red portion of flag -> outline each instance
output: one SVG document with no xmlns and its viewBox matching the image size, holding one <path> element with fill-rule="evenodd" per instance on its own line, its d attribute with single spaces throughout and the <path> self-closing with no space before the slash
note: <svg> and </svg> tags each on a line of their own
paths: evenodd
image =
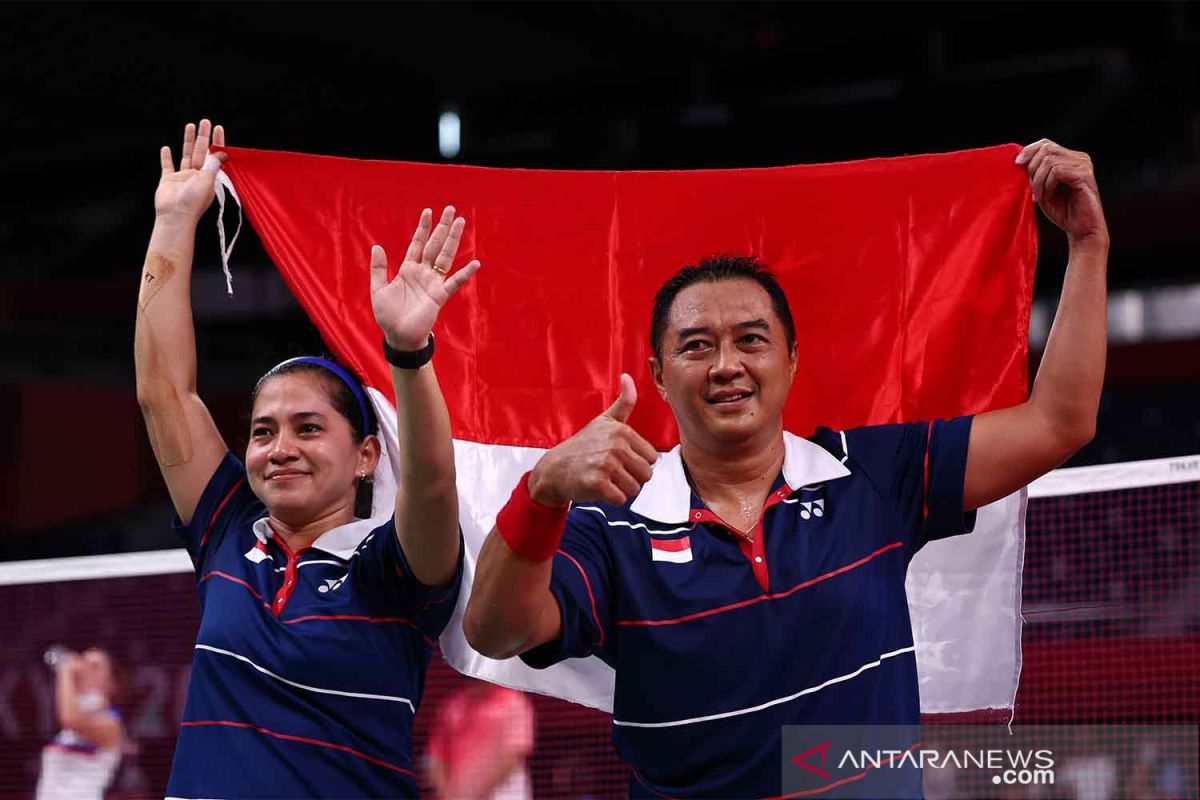
<svg viewBox="0 0 1200 800">
<path fill-rule="evenodd" d="M 1012 163 L 1019 148 L 1010 145 L 950 154 L 783 168 L 676 172 L 586 172 L 517 170 L 358 160 L 232 148 L 224 166 L 271 258 L 334 352 L 381 391 L 391 391 L 367 292 L 369 247 L 382 243 L 394 265 L 402 258 L 421 209 L 452 204 L 469 221 L 458 262 L 479 258 L 484 268 L 447 307 L 437 325 L 437 371 L 447 398 L 456 439 L 547 448 L 572 434 L 612 402 L 622 370 L 636 378 L 640 397 L 630 423 L 661 450 L 678 439 L 668 407 L 658 398 L 646 366 L 651 301 L 660 283 L 680 267 L 713 253 L 754 254 L 775 270 L 788 294 L 798 328 L 799 364 L 785 419 L 788 429 L 806 435 L 816 424 L 844 427 L 978 412 L 1021 402 L 1026 396 L 1027 335 L 1036 250 L 1034 215 L 1024 170 Z"/>
<path fill-rule="evenodd" d="M 681 552 L 690 549 L 690 536 L 685 536 L 678 539 L 665 540 L 654 538 L 650 538 L 650 544 L 652 549 L 666 552 Z"/>
</svg>

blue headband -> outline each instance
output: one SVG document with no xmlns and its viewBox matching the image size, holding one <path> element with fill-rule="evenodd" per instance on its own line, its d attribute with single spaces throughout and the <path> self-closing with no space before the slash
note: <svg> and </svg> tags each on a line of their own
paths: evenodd
<svg viewBox="0 0 1200 800">
<path fill-rule="evenodd" d="M 285 360 L 271 369 L 268 373 L 269 375 L 284 367 L 295 364 L 312 364 L 323 368 L 335 375 L 347 386 L 357 403 L 360 411 L 362 426 L 362 432 L 364 436 L 370 434 L 368 403 L 360 384 L 345 369 L 333 362 L 323 358 L 314 356 L 303 356 Z"/>
</svg>

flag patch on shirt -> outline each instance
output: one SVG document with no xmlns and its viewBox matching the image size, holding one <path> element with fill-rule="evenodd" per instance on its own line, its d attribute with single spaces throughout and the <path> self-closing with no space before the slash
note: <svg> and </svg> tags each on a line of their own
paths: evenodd
<svg viewBox="0 0 1200 800">
<path fill-rule="evenodd" d="M 653 561 L 665 561 L 675 563 L 686 563 L 692 561 L 692 554 L 689 535 L 678 539 L 665 540 L 651 538 L 650 543 Z"/>
<path fill-rule="evenodd" d="M 259 541 L 253 548 L 244 554 L 244 557 L 254 563 L 260 563 L 265 560 L 271 559 L 266 551 L 265 545 Z"/>
</svg>

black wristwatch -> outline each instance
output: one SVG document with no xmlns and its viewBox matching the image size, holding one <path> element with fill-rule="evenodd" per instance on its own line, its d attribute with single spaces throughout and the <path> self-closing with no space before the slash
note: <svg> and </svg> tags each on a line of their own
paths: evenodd
<svg viewBox="0 0 1200 800">
<path fill-rule="evenodd" d="M 385 336 L 383 340 L 383 352 L 386 361 L 393 366 L 403 369 L 418 369 L 430 361 L 434 352 L 434 338 L 431 331 L 427 344 L 419 350 L 411 351 L 398 350 L 389 345 Z"/>
</svg>

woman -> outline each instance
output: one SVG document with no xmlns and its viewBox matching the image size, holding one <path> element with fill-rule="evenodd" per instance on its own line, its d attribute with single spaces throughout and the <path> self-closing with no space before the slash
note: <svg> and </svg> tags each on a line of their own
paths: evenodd
<svg viewBox="0 0 1200 800">
<path fill-rule="evenodd" d="M 42 750 L 41 768 L 35 800 L 101 800 L 119 764 L 124 733 L 119 714 L 112 706 L 116 683 L 111 657 L 103 650 L 92 647 L 81 654 L 62 650 L 53 665 L 56 670 L 56 709 L 60 730 Z"/>
<path fill-rule="evenodd" d="M 395 797 L 416 795 L 410 736 L 432 645 L 454 609 L 461 579 L 462 555 L 448 414 L 431 364 L 432 326 L 441 307 L 480 267 L 475 260 L 447 278 L 465 223 L 448 207 L 435 228 L 427 208 L 395 279 L 388 282 L 386 255 L 378 245 L 371 252 L 369 285 L 376 319 L 382 329 L 397 401 L 400 480 L 393 504 L 374 497 L 380 517 L 371 517 L 371 475 L 390 480 L 376 421 L 358 380 L 334 363 L 314 358 L 291 359 L 268 372 L 255 387 L 245 464 L 229 452 L 196 390 L 195 348 L 188 295 L 196 223 L 210 204 L 222 154 L 206 156 L 209 142 L 224 145 L 224 131 L 205 120 L 186 127 L 180 169 L 175 170 L 168 147 L 161 150 L 162 176 L 155 197 L 156 218 L 141 282 L 135 337 L 138 394 L 150 440 L 178 515 L 176 525 L 195 563 L 202 612 L 189 691 L 168 789 L 174 797 Z"/>
</svg>

